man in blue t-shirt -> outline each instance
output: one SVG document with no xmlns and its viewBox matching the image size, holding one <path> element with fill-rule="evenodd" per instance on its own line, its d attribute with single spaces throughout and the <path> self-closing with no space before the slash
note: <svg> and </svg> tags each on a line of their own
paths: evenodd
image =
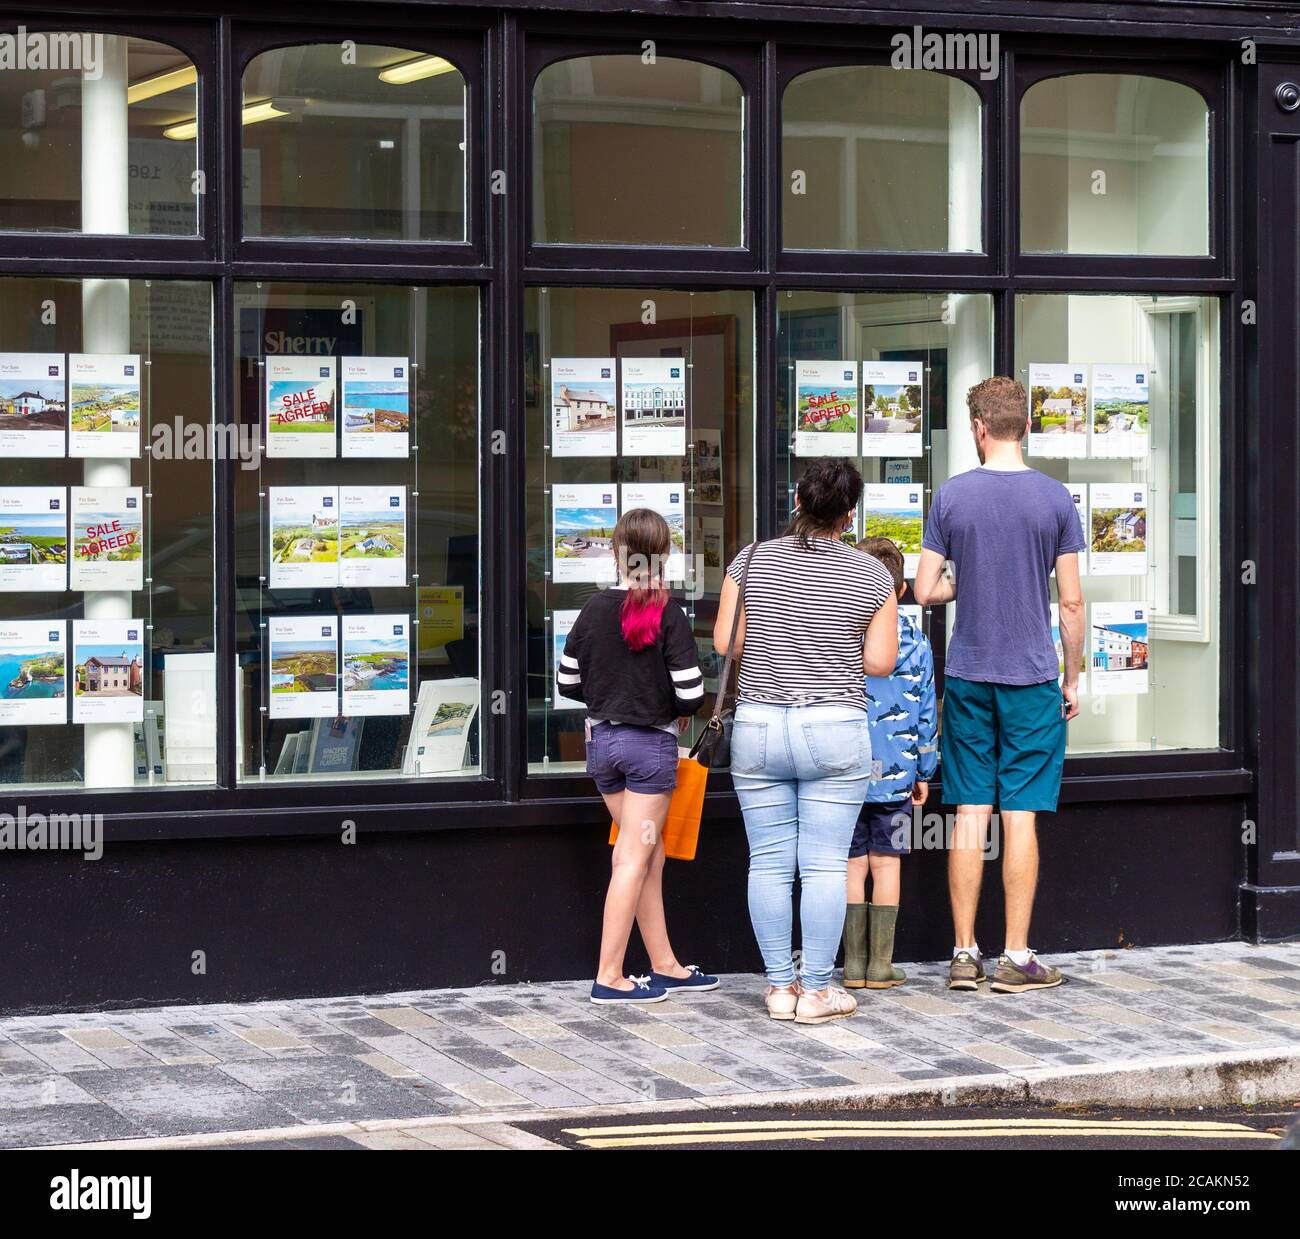
<svg viewBox="0 0 1300 1239">
<path fill-rule="evenodd" d="M 967 400 L 981 467 L 956 475 L 939 488 L 932 501 L 913 593 L 922 604 L 957 603 L 955 627 L 947 651 L 940 737 L 941 773 L 946 802 L 957 804 L 957 821 L 949 856 L 949 883 L 955 934 L 949 989 L 975 991 L 987 977 L 974 933 L 986 836 L 993 806 L 999 806 L 1002 831 L 1006 939 L 990 988 L 1011 993 L 1060 985 L 1060 970 L 1041 964 L 1027 944 L 1038 869 L 1036 813 L 1056 809 L 1064 759 L 1067 721 L 1078 714 L 1078 681 L 1084 641 L 1084 607 L 1077 553 L 1086 548 L 1077 511 L 1064 485 L 1024 464 L 1021 443 L 1029 424 L 1025 389 L 1010 377 L 992 377 L 971 388 Z M 1060 670 L 1051 631 L 1049 577 L 1056 573 L 1063 666 Z"/>
</svg>

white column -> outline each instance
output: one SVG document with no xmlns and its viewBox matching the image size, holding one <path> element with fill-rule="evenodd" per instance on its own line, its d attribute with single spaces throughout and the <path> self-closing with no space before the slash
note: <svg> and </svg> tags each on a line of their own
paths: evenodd
<svg viewBox="0 0 1300 1239">
<path fill-rule="evenodd" d="M 954 294 L 949 298 L 947 478 L 979 465 L 978 457 L 970 430 L 965 396 L 971 387 L 986 377 L 991 363 L 992 331 L 991 297 L 981 294 Z M 980 102 L 976 92 L 963 81 L 949 79 L 948 232 L 950 252 L 979 252 L 982 248 L 982 186 L 983 164 Z"/>
<path fill-rule="evenodd" d="M 103 74 L 97 79 L 82 78 L 82 231 L 95 234 L 128 234 L 128 186 L 127 55 L 125 38 L 104 36 Z M 82 351 L 89 353 L 124 353 L 130 351 L 130 306 L 129 281 L 118 279 L 86 279 L 82 289 Z M 84 726 L 85 782 L 88 787 L 126 786 L 133 781 L 134 759 L 133 727 L 131 723 L 91 723 Z M 134 596 L 128 591 L 88 591 L 83 594 L 86 619 L 131 618 Z M 130 460 L 86 459 L 83 480 L 88 487 L 117 487 L 130 485 Z"/>
</svg>

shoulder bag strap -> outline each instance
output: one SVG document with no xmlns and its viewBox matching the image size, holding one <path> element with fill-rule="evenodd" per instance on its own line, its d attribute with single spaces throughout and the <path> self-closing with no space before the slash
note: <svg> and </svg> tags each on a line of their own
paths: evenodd
<svg viewBox="0 0 1300 1239">
<path fill-rule="evenodd" d="M 747 577 L 758 544 L 756 540 L 751 546 L 745 560 L 738 588 L 738 594 L 729 643 L 728 651 L 719 680 L 719 685 L 709 726 L 720 726 L 721 715 L 725 712 L 728 694 L 730 674 L 734 658 L 740 618 L 744 608 Z"/>
</svg>

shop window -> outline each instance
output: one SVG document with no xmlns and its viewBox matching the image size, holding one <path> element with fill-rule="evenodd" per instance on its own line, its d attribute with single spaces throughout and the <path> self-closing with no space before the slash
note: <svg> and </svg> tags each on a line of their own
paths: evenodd
<svg viewBox="0 0 1300 1239">
<path fill-rule="evenodd" d="M 236 485 L 237 699 L 240 780 L 245 783 L 286 781 L 465 778 L 481 771 L 479 432 L 479 307 L 474 289 L 384 285 L 259 283 L 236 285 L 237 395 L 240 427 L 265 445 L 250 467 L 238 471 Z"/>
<path fill-rule="evenodd" d="M 621 512 L 639 506 L 661 510 L 675 536 L 667 577 L 695 630 L 707 697 L 683 743 L 689 743 L 708 716 L 721 668 L 711 642 L 725 565 L 754 536 L 754 306 L 752 294 L 741 292 L 692 293 L 657 289 L 550 288 L 529 290 L 525 307 L 528 593 L 528 750 L 530 769 L 537 772 L 581 772 L 584 768 L 583 707 L 557 691 L 554 667 L 569 627 L 586 600 L 596 591 L 615 583 L 615 565 L 607 539 Z"/>
<path fill-rule="evenodd" d="M 635 243 L 650 245 L 736 247 L 743 244 L 742 195 L 744 96 L 740 83 L 728 72 L 705 64 L 660 55 L 649 63 L 635 55 L 605 55 L 567 59 L 549 66 L 538 75 L 533 92 L 534 187 L 533 240 L 574 244 Z"/>
<path fill-rule="evenodd" d="M 0 279 L 0 634 L 0 782 L 11 790 L 72 786 L 115 788 L 215 783 L 217 765 L 214 618 L 214 455 L 212 375 L 212 293 L 209 284 L 183 281 L 17 278 Z"/>
<path fill-rule="evenodd" d="M 345 238 L 421 241 L 463 241 L 466 235 L 466 88 L 461 72 L 444 56 L 394 47 L 329 43 L 280 48 L 257 55 L 244 70 L 242 126 L 243 226 L 244 236 Z"/>
<path fill-rule="evenodd" d="M 1204 97 L 1191 87 L 1161 78 L 1112 74 L 1073 74 L 1040 81 L 1024 93 L 1020 116 L 1021 248 L 1026 252 L 1077 254 L 1202 255 L 1209 254 L 1209 112 Z"/>
<path fill-rule="evenodd" d="M 785 248 L 815 250 L 980 252 L 982 158 L 981 109 L 978 92 L 966 82 L 934 72 L 874 66 L 842 66 L 809 71 L 795 78 L 784 91 L 782 119 L 782 235 Z"/>
<path fill-rule="evenodd" d="M 812 458 L 832 456 L 851 458 L 863 474 L 864 493 L 847 540 L 887 536 L 902 550 L 908 582 L 914 579 L 933 488 L 949 475 L 951 458 L 960 457 L 966 441 L 966 390 L 992 373 L 994 304 L 987 294 L 841 293 L 790 290 L 779 293 L 777 329 L 778 523 L 789 520 L 799 477 Z M 941 669 L 946 616 L 917 607 L 913 614 L 934 643 Z M 902 605 L 916 606 L 909 593 Z"/>
<path fill-rule="evenodd" d="M 1023 295 L 1017 301 L 1016 358 L 1030 401 L 1029 463 L 1066 483 L 1075 494 L 1090 549 L 1080 560 L 1089 621 L 1081 714 L 1070 726 L 1070 753 L 1217 747 L 1219 740 L 1219 454 L 1217 301 L 1189 296 Z"/>
<path fill-rule="evenodd" d="M 26 67 L 6 66 L 0 78 L 0 146 L 4 153 L 6 190 L 0 197 L 0 229 L 101 234 L 194 236 L 198 230 L 197 70 L 179 49 L 152 40 L 92 32 L 54 33 L 28 31 L 24 51 Z"/>
</svg>

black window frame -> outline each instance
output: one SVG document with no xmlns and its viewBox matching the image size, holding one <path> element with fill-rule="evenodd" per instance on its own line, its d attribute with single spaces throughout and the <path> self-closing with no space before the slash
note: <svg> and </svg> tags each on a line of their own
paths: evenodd
<svg viewBox="0 0 1300 1239">
<path fill-rule="evenodd" d="M 994 297 L 994 367 L 1006 373 L 1013 363 L 1014 296 L 1024 292 L 1164 292 L 1219 297 L 1221 306 L 1221 460 L 1225 478 L 1220 545 L 1222 580 L 1231 581 L 1247 547 L 1238 445 L 1246 424 L 1239 334 L 1230 329 L 1244 287 L 1238 104 L 1242 75 L 1232 28 L 1206 29 L 1200 39 L 1161 37 L 1161 77 L 1205 84 L 1212 114 L 1211 195 L 1213 254 L 1201 259 L 1019 254 L 1019 88 L 1040 63 L 1078 72 L 1120 72 L 1150 55 L 1151 40 L 1116 38 L 1108 21 L 1078 20 L 1068 46 L 1062 33 L 1064 9 L 971 21 L 955 1 L 931 26 L 1001 32 L 1001 73 L 994 82 L 977 82 L 984 106 L 984 255 L 840 251 L 786 251 L 780 237 L 782 83 L 799 70 L 877 58 L 891 31 L 913 20 L 847 24 L 828 6 L 756 15 L 753 6 L 712 6 L 710 13 L 665 16 L 636 0 L 621 13 L 596 0 L 575 0 L 568 13 L 545 8 L 542 0 L 514 0 L 509 8 L 433 8 L 397 3 L 364 3 L 355 19 L 301 25 L 288 0 L 237 0 L 211 18 L 139 13 L 89 17 L 72 4 L 57 0 L 37 17 L 5 5 L 0 29 L 93 30 L 153 38 L 184 50 L 199 70 L 200 163 L 208 182 L 198 237 L 0 233 L 0 274 L 201 279 L 212 284 L 214 308 L 214 406 L 221 421 L 233 410 L 234 284 L 249 280 L 474 285 L 480 294 L 481 655 L 483 774 L 460 780 L 261 786 L 234 781 L 234 462 L 216 461 L 218 784 L 210 787 L 92 789 L 69 787 L 21 796 L 29 812 L 69 809 L 69 801 L 93 793 L 110 841 L 335 834 L 347 818 L 363 833 L 599 822 L 606 812 L 585 778 L 527 775 L 524 453 L 508 447 L 523 431 L 523 302 L 525 287 L 571 285 L 748 290 L 755 296 L 755 492 L 760 538 L 777 532 L 775 330 L 777 295 L 783 290 L 983 292 Z M 468 84 L 466 243 L 241 238 L 238 168 L 242 72 L 252 53 L 283 45 L 291 27 L 297 44 L 342 40 L 434 50 L 478 41 L 477 78 Z M 531 240 L 531 88 L 537 68 L 561 58 L 636 48 L 654 37 L 658 53 L 744 67 L 746 163 L 743 248 L 534 245 Z M 1242 795 L 1253 786 L 1246 760 L 1246 688 L 1232 671 L 1244 655 L 1245 597 L 1225 587 L 1219 602 L 1220 748 L 1067 760 L 1063 802 Z M 739 813 L 726 780 L 714 780 L 709 812 L 735 819 Z M 504 172 L 506 193 L 491 194 L 489 178 Z M 486 450 L 499 431 L 507 451 Z"/>
</svg>

